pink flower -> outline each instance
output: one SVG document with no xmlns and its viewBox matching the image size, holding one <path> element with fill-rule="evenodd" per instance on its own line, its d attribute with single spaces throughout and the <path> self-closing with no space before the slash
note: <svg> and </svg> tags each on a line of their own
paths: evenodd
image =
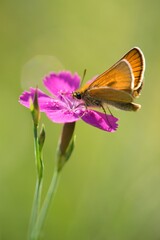
<svg viewBox="0 0 160 240">
<path fill-rule="evenodd" d="M 86 107 L 83 100 L 73 99 L 72 92 L 79 88 L 80 82 L 80 78 L 76 72 L 74 75 L 67 71 L 57 73 L 53 73 L 48 76 L 44 77 L 44 85 L 47 89 L 53 96 L 49 96 L 40 90 L 38 90 L 38 100 L 40 111 L 45 113 L 50 120 L 57 123 L 63 123 L 74 122 L 80 119 L 93 126 L 109 132 L 113 132 L 117 129 L 118 125 L 116 122 L 119 120 L 111 115 L 107 115 L 103 113 L 96 111 Z M 19 102 L 23 105 L 28 108 L 30 107 L 30 98 L 34 99 L 35 89 L 31 87 L 29 92 L 25 91 L 20 97 Z"/>
</svg>

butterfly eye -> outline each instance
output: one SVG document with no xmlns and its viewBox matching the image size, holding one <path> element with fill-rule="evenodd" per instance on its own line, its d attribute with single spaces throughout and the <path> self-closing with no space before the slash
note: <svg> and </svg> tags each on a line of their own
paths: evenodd
<svg viewBox="0 0 160 240">
<path fill-rule="evenodd" d="M 81 96 L 81 93 L 77 92 L 74 92 L 73 95 L 75 98 L 79 99 L 83 98 Z"/>
</svg>

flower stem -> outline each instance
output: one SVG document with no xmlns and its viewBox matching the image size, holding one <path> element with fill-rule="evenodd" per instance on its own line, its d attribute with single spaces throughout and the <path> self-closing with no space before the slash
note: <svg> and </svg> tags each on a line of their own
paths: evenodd
<svg viewBox="0 0 160 240">
<path fill-rule="evenodd" d="M 33 227 L 32 236 L 31 240 L 38 240 L 40 233 L 41 230 L 44 224 L 48 211 L 50 205 L 52 201 L 55 194 L 57 188 L 58 182 L 60 175 L 59 170 L 58 172 L 57 167 L 54 171 L 50 186 L 49 187 L 47 194 L 41 209 L 39 214 L 34 228 Z"/>
<path fill-rule="evenodd" d="M 42 180 L 43 174 L 43 166 L 42 162 L 40 149 L 39 145 L 38 134 L 38 126 L 34 124 L 34 138 L 35 154 L 35 162 L 37 170 L 37 177 L 39 180 L 40 181 Z"/>
<path fill-rule="evenodd" d="M 40 204 L 41 193 L 42 185 L 42 181 L 40 182 L 37 178 L 35 190 L 33 203 L 31 217 L 29 226 L 28 239 L 29 240 L 33 239 L 31 237 L 31 233 L 37 218 Z"/>
<path fill-rule="evenodd" d="M 38 136 L 38 126 L 34 124 L 34 130 L 33 128 L 34 134 L 34 141 L 35 157 L 35 161 L 37 169 L 37 177 L 35 189 L 34 198 L 32 208 L 31 218 L 30 220 L 28 236 L 28 240 L 32 240 L 32 229 L 33 229 L 38 216 L 40 205 L 41 197 L 42 187 L 43 171 L 43 167 L 41 155 L 39 147 Z"/>
</svg>

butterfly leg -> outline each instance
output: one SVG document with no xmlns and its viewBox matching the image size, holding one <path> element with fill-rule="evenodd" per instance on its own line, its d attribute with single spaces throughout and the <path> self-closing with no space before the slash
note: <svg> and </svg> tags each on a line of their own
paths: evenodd
<svg viewBox="0 0 160 240">
<path fill-rule="evenodd" d="M 109 120 L 107 116 L 106 110 L 102 104 L 100 104 L 100 106 L 104 112 L 106 117 L 106 119 L 108 123 L 111 128 L 113 127 Z M 113 116 L 112 112 L 111 111 L 108 106 L 107 104 L 107 108 L 110 114 Z"/>
</svg>

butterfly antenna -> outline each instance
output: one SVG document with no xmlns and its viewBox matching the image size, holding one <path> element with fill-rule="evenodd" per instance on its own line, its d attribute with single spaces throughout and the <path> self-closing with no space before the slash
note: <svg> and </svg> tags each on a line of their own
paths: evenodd
<svg viewBox="0 0 160 240">
<path fill-rule="evenodd" d="M 80 86 L 82 86 L 82 84 L 84 80 L 87 70 L 88 69 L 84 69 L 81 82 Z"/>
</svg>

